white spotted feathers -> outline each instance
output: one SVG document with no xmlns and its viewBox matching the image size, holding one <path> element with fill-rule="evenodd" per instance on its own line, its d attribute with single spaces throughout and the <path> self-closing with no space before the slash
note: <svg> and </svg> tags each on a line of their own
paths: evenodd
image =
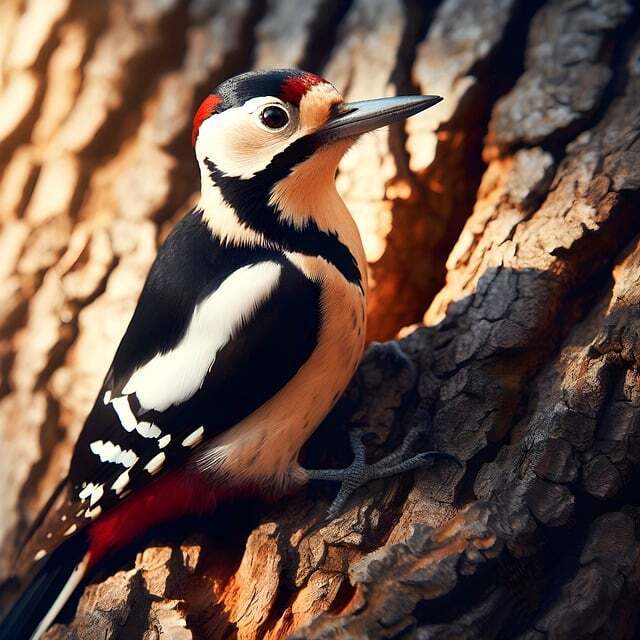
<svg viewBox="0 0 640 640">
<path fill-rule="evenodd" d="M 181 404 L 193 396 L 200 389 L 207 374 L 215 362 L 217 354 L 232 338 L 239 328 L 269 296 L 278 282 L 282 267 L 277 263 L 268 261 L 239 268 L 227 277 L 217 289 L 196 306 L 184 336 L 174 348 L 165 353 L 159 353 L 135 371 L 124 387 L 123 394 L 135 394 L 142 407 L 147 410 L 164 411 L 173 405 Z M 124 429 L 136 428 L 130 422 L 130 415 L 125 410 L 122 417 Z"/>
<path fill-rule="evenodd" d="M 165 452 L 161 452 L 153 457 L 144 467 L 146 471 L 153 475 L 159 471 L 162 467 L 166 458 Z"/>
<path fill-rule="evenodd" d="M 85 506 L 84 517 L 91 519 L 100 514 L 106 495 L 121 498 L 126 495 L 134 479 L 142 473 L 152 477 L 166 468 L 173 453 L 195 448 L 205 438 L 205 427 L 201 425 L 176 433 L 170 433 L 159 416 L 150 421 L 146 416 L 160 414 L 187 401 L 201 388 L 219 353 L 269 297 L 279 281 L 283 265 L 277 262 L 264 261 L 244 266 L 230 273 L 216 289 L 195 305 L 183 335 L 171 349 L 159 351 L 136 367 L 125 381 L 103 391 L 101 405 L 112 414 L 105 414 L 105 421 L 111 425 L 108 433 L 96 429 L 96 437 L 87 444 L 99 466 L 81 489 L 77 497 Z"/>
<path fill-rule="evenodd" d="M 182 442 L 182 446 L 187 447 L 192 447 L 196 445 L 202 441 L 204 433 L 204 427 L 201 426 L 187 436 Z"/>
<path fill-rule="evenodd" d="M 137 462 L 138 457 L 134 451 L 130 449 L 123 450 L 120 446 L 110 441 L 103 442 L 101 439 L 90 443 L 90 450 L 99 457 L 101 462 L 109 462 L 122 465 L 127 468 L 131 467 Z"/>
</svg>

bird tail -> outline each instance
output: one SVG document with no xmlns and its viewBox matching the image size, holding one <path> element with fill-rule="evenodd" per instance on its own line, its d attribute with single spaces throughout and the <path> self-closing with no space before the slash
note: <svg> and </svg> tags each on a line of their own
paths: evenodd
<svg viewBox="0 0 640 640">
<path fill-rule="evenodd" d="M 23 591 L 0 625 L 0 640 L 36 640 L 47 630 L 81 581 L 87 570 L 89 562 L 88 544 L 85 536 L 79 535 L 69 540 L 53 551 Z"/>
</svg>

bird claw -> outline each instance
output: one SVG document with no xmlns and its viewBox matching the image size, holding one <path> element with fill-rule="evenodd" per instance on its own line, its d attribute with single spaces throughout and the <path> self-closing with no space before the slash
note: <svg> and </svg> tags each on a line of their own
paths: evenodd
<svg viewBox="0 0 640 640">
<path fill-rule="evenodd" d="M 408 453 L 419 438 L 425 433 L 426 429 L 423 425 L 419 424 L 408 432 L 398 449 L 375 463 L 367 465 L 365 455 L 365 439 L 370 438 L 371 432 L 366 433 L 359 429 L 350 429 L 349 436 L 354 455 L 354 461 L 345 469 L 306 470 L 309 480 L 324 480 L 341 482 L 340 490 L 328 510 L 328 516 L 335 519 L 343 509 L 347 501 L 357 489 L 371 481 L 392 476 L 422 467 L 430 464 L 437 458 L 445 458 L 453 461 L 462 467 L 460 460 L 455 456 L 446 452 L 433 451 L 423 452 L 407 458 Z"/>
</svg>

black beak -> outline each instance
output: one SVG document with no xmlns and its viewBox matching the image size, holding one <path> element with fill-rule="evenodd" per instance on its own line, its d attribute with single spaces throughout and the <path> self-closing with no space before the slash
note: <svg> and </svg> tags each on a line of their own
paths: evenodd
<svg viewBox="0 0 640 640">
<path fill-rule="evenodd" d="M 318 132 L 326 142 L 349 137 L 354 137 L 412 116 L 440 102 L 442 98 L 438 96 L 428 96 L 416 95 L 414 96 L 398 96 L 340 104 L 328 121 Z"/>
</svg>

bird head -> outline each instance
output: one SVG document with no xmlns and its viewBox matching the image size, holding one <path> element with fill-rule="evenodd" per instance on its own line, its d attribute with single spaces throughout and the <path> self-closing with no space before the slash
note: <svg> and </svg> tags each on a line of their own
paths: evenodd
<svg viewBox="0 0 640 640">
<path fill-rule="evenodd" d="M 364 257 L 357 231 L 336 189 L 335 179 L 338 163 L 346 151 L 360 135 L 417 113 L 440 101 L 437 96 L 405 96 L 346 103 L 332 84 L 317 75 L 303 71 L 286 69 L 251 72 L 234 77 L 222 83 L 203 101 L 194 118 L 192 138 L 201 174 L 201 196 L 197 207 L 215 237 L 224 242 L 239 245 L 269 245 L 323 257 L 337 263 L 348 278 L 357 281 L 364 277 Z"/>
<path fill-rule="evenodd" d="M 316 170 L 327 169 L 334 173 L 340 158 L 359 135 L 415 114 L 439 102 L 441 98 L 434 96 L 401 96 L 347 103 L 331 83 L 315 74 L 298 70 L 281 69 L 264 71 L 254 71 L 233 77 L 219 85 L 200 105 L 193 122 L 192 139 L 203 176 L 218 183 L 228 179 L 245 181 L 248 188 L 256 177 L 273 183 L 290 172 L 294 167 L 308 160 L 316 160 Z"/>
</svg>

